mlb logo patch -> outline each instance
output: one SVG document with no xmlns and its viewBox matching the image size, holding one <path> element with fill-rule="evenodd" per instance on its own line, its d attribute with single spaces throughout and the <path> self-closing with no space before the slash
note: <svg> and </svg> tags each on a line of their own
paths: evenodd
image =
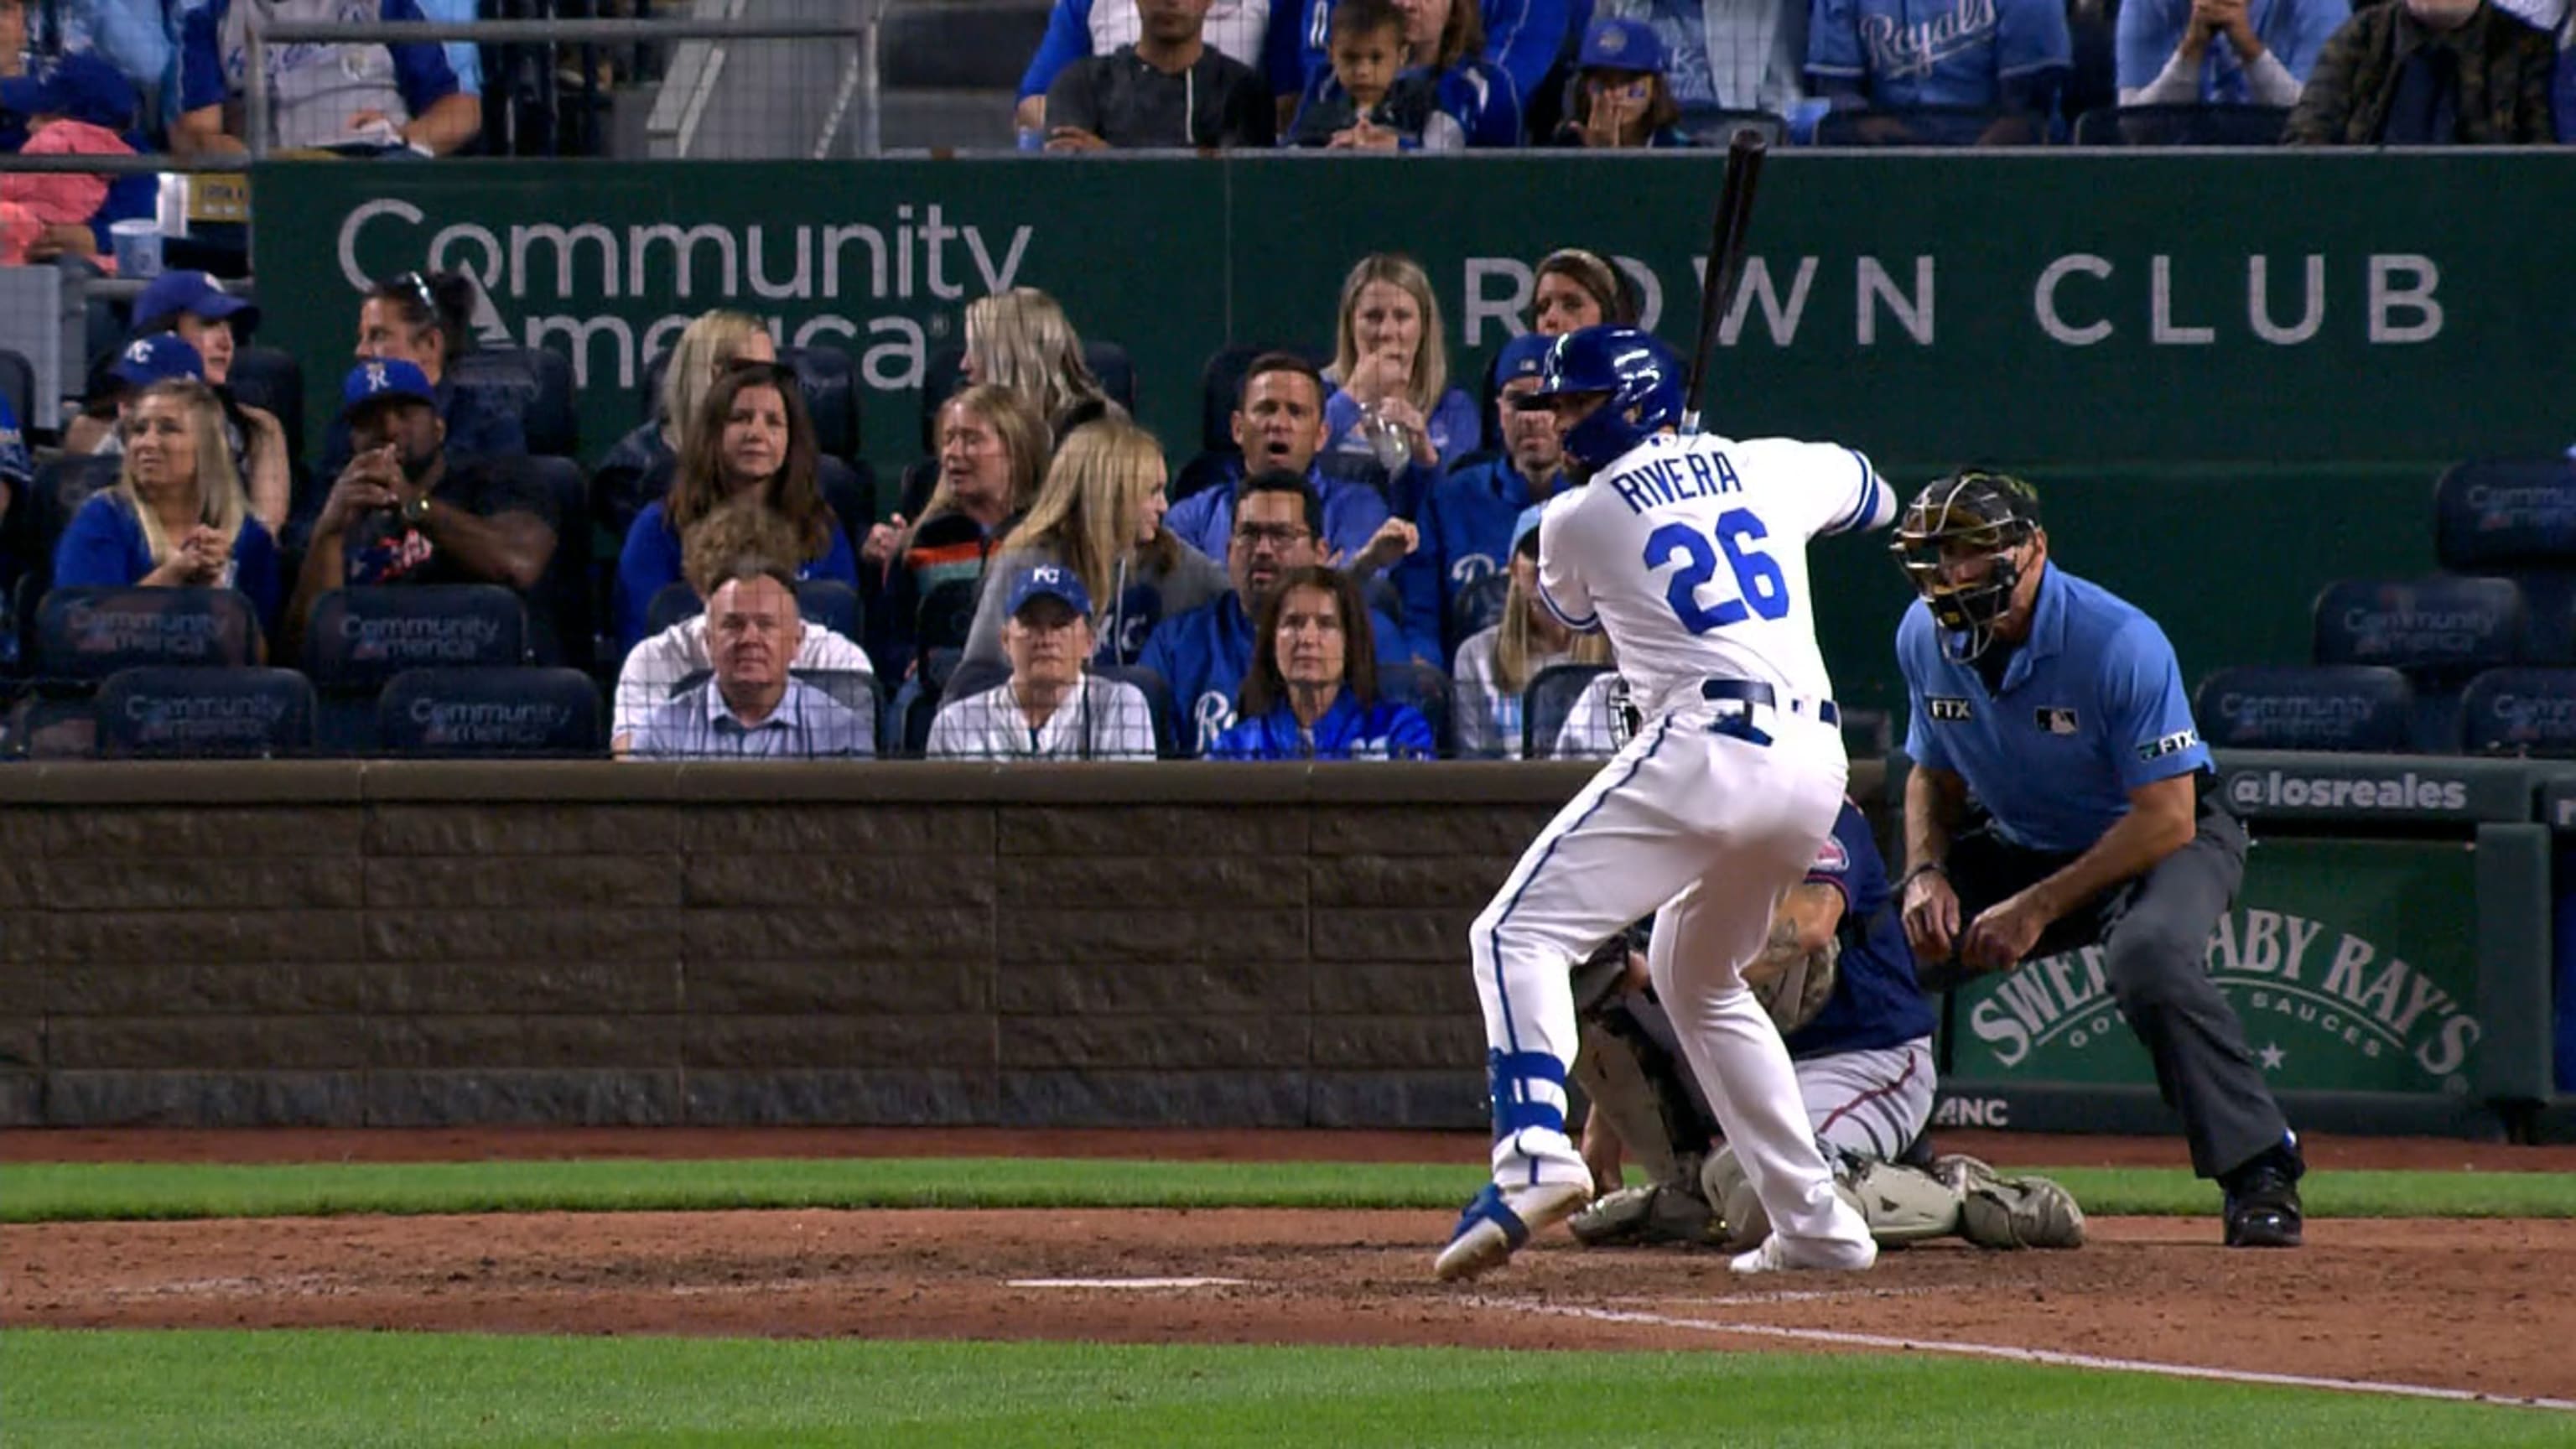
<svg viewBox="0 0 2576 1449">
<path fill-rule="evenodd" d="M 1927 712 L 1932 720 L 1944 722 L 1966 722 L 1972 718 L 1969 701 L 1962 697 L 1941 697 L 1935 696 L 1926 698 Z"/>
<path fill-rule="evenodd" d="M 2079 733 L 2078 713 L 2072 708 L 2042 706 L 2036 710 L 2036 723 L 2042 731 L 2055 735 L 2069 736 Z"/>
<path fill-rule="evenodd" d="M 1849 854 L 1839 838 L 1828 835 L 1810 869 L 1815 873 L 1842 874 L 1849 869 Z"/>
</svg>

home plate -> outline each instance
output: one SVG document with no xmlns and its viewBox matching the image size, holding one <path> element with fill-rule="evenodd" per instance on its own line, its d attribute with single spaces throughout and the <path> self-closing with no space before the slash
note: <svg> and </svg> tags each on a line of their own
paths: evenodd
<svg viewBox="0 0 2576 1449">
<path fill-rule="evenodd" d="M 1225 1277 L 1136 1277 L 1132 1278 L 1047 1278 L 1008 1280 L 1006 1286 L 1014 1288 L 1132 1290 L 1187 1289 L 1226 1286 L 1245 1286 L 1247 1280 Z"/>
</svg>

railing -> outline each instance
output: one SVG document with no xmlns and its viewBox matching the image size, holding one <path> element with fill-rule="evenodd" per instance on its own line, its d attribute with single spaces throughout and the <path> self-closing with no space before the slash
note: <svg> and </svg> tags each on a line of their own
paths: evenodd
<svg viewBox="0 0 2576 1449">
<path fill-rule="evenodd" d="M 375 44 L 422 43 L 643 45 L 657 42 L 778 40 L 783 41 L 854 41 L 855 55 L 845 64 L 822 130 L 809 148 L 814 159 L 824 159 L 852 110 L 858 114 L 857 151 L 866 157 L 880 154 L 881 87 L 877 64 L 878 35 L 886 0 L 862 0 L 856 18 L 836 21 L 587 19 L 480 21 L 465 23 L 379 22 L 327 23 L 264 21 L 256 9 L 248 14 L 246 72 L 264 78 L 269 47 L 284 44 Z M 687 119 L 680 132 L 683 156 L 724 68 L 725 50 L 721 43 L 688 67 L 676 62 L 663 82 L 664 93 L 690 97 Z M 246 106 L 246 144 L 254 161 L 270 155 L 272 120 L 264 94 Z M 180 170 L 240 169 L 236 160 L 229 165 L 160 165 L 125 169 Z M 96 164 L 96 158 L 64 158 L 82 163 L 59 170 L 96 172 L 117 169 Z"/>
</svg>

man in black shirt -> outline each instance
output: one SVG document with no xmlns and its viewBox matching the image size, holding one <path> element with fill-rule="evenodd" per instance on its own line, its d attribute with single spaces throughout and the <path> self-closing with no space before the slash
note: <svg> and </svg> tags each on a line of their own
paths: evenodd
<svg viewBox="0 0 2576 1449">
<path fill-rule="evenodd" d="M 449 465 L 434 390 L 420 369 L 402 360 L 362 362 L 344 384 L 343 419 L 356 453 L 333 484 L 314 529 L 288 613 L 288 631 L 299 638 L 318 598 L 345 585 L 493 583 L 517 592 L 529 609 L 529 635 L 541 660 L 554 654 L 551 616 L 541 587 L 556 547 L 556 513 L 548 488 L 518 457 L 492 457 Z"/>
<path fill-rule="evenodd" d="M 1046 150 L 1077 151 L 1101 149 L 1271 147 L 1277 122 L 1275 102 L 1253 70 L 1204 44 L 1202 32 L 1211 0 L 1138 0 L 1141 34 L 1135 43 L 1067 65 L 1048 90 L 1045 113 L 1051 124 Z"/>
</svg>

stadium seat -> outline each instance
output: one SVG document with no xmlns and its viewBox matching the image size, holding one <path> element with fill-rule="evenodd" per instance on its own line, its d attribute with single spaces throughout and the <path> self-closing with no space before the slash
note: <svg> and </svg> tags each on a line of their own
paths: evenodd
<svg viewBox="0 0 2576 1449">
<path fill-rule="evenodd" d="M 71 520 L 92 495 L 115 485 L 121 473 L 122 458 L 110 455 L 64 455 L 42 465 L 36 472 L 30 511 L 35 533 L 33 544 L 37 555 L 27 561 L 35 571 L 50 580 L 54 551 Z"/>
<path fill-rule="evenodd" d="M 2344 580 L 2331 583 L 2319 594 L 2314 611 L 2314 660 L 2320 664 L 2389 666 L 2406 672 L 2417 684 L 2458 682 L 2481 670 L 2515 663 L 2525 629 L 2526 604 L 2519 588 L 2508 579 L 2435 576 L 2411 580 Z"/>
<path fill-rule="evenodd" d="M 1607 665 L 1569 663 L 1550 666 L 1533 677 L 1523 691 L 1522 752 L 1523 759 L 1554 758 L 1556 742 L 1573 707 L 1596 676 L 1611 672 Z"/>
<path fill-rule="evenodd" d="M 2089 109 L 2079 116 L 2073 130 L 2073 145 L 2085 147 L 2261 147 L 2278 145 L 2290 112 L 2287 108 L 2235 105 L 2163 104 Z"/>
<path fill-rule="evenodd" d="M 35 434 L 41 432 L 49 436 L 58 431 L 58 419 L 51 414 L 38 417 L 35 400 L 35 371 L 30 360 L 15 350 L 0 349 L 0 401 L 4 401 L 27 433 L 32 444 Z"/>
<path fill-rule="evenodd" d="M 530 453 L 568 459 L 579 457 L 578 419 L 570 358 L 550 348 L 524 349 L 536 376 L 536 390 L 522 421 Z"/>
<path fill-rule="evenodd" d="M 1858 708 L 1841 708 L 1839 727 L 1848 757 L 1854 759 L 1883 758 L 1894 749 L 1893 719 L 1887 711 Z"/>
<path fill-rule="evenodd" d="M 1158 671 L 1138 665 L 1094 665 L 1090 672 L 1101 677 L 1134 685 L 1146 697 L 1157 755 L 1166 759 L 1183 757 L 1179 747 L 1173 698 L 1168 683 Z"/>
<path fill-rule="evenodd" d="M 856 465 L 826 453 L 818 459 L 817 487 L 848 539 L 854 554 L 863 546 L 868 532 L 875 522 L 875 482 L 873 470 L 863 459 Z"/>
<path fill-rule="evenodd" d="M 416 757 L 583 756 L 604 753 L 605 743 L 598 692 L 589 676 L 569 668 L 417 668 L 392 677 L 379 699 L 378 736 L 387 754 Z"/>
<path fill-rule="evenodd" d="M 250 599 L 230 589 L 74 587 L 50 590 L 39 605 L 37 631 L 39 669 L 44 678 L 60 681 L 98 681 L 125 669 L 157 666 L 246 668 L 257 665 L 263 637 Z"/>
<path fill-rule="evenodd" d="M 819 452 L 849 463 L 862 456 L 862 399 L 850 356 L 836 347 L 808 346 L 782 349 L 780 360 L 795 371 L 815 433 Z"/>
<path fill-rule="evenodd" d="M 104 758 L 269 758 L 308 754 L 313 740 L 314 694 L 303 675 L 288 669 L 245 667 L 155 667 L 124 668 L 104 678 L 94 702 L 97 752 Z"/>
<path fill-rule="evenodd" d="M 1977 107 L 1928 107 L 1838 109 L 1827 113 L 1817 124 L 1816 145 L 1826 147 L 1908 146 L 1931 147 L 1973 147 L 2000 120 L 2015 122 L 2010 135 L 2002 144 L 2041 145 L 2046 133 L 2046 118 Z M 1897 123 L 1894 129 L 1883 128 L 1886 122 Z"/>
<path fill-rule="evenodd" d="M 2403 753 L 2415 746 L 2416 697 L 2406 676 L 2394 668 L 2376 666 L 2226 667 L 2205 678 L 2194 695 L 2193 714 L 2209 747 L 2221 748 Z"/>
<path fill-rule="evenodd" d="M 1010 667 L 1007 662 L 987 661 L 966 662 L 961 656 L 947 671 L 941 683 L 943 696 L 951 698 L 966 698 L 1006 683 L 1010 676 Z"/>
<path fill-rule="evenodd" d="M 526 661 L 526 613 L 520 597 L 507 588 L 491 584 L 351 586 L 324 594 L 315 602 L 303 642 L 303 667 L 319 689 L 375 691 L 395 675 L 415 668 L 516 666 Z"/>
<path fill-rule="evenodd" d="M 590 640 L 594 624 L 594 533 L 590 520 L 587 480 L 579 464 L 570 458 L 532 453 L 521 461 L 545 487 L 556 513 L 556 546 L 537 589 L 547 603 L 546 620 L 533 622 L 528 642 L 530 654 L 538 664 L 549 665 L 574 661 L 576 642 Z"/>
<path fill-rule="evenodd" d="M 268 411 L 279 420 L 292 457 L 301 460 L 305 455 L 304 378 L 299 360 L 291 353 L 279 348 L 255 346 L 237 349 L 228 377 L 228 385 L 238 402 Z"/>
<path fill-rule="evenodd" d="M 1509 592 L 1510 578 L 1507 572 L 1496 569 L 1459 590 L 1450 603 L 1444 647 L 1445 654 L 1454 660 L 1457 651 L 1468 638 L 1501 622 Z"/>
<path fill-rule="evenodd" d="M 518 417 L 526 434 L 531 453 L 547 451 L 538 445 L 533 415 L 538 408 L 541 383 L 537 361 L 528 349 L 513 347 L 492 347 L 461 353 L 451 361 L 445 379 L 457 393 L 473 393 L 488 411 Z"/>
<path fill-rule="evenodd" d="M 2479 573 L 2527 568 L 2576 568 L 2576 458 L 2550 457 L 2465 461 L 2445 469 L 2435 489 L 2437 556 L 2443 568 L 2456 572 Z"/>
<path fill-rule="evenodd" d="M 697 617 L 703 613 L 704 605 L 693 588 L 685 581 L 665 585 L 648 603 L 647 626 L 648 635 L 657 634 L 684 620 Z"/>
<path fill-rule="evenodd" d="M 68 699 L 29 695 L 10 708 L 0 729 L 0 759 L 40 761 L 93 758 L 96 753 L 96 714 L 92 698 Z"/>
<path fill-rule="evenodd" d="M 2557 757 L 2576 755 L 2576 668 L 2510 668 L 2486 671 L 2469 682 L 2462 699 L 2462 748 L 2469 754 L 2503 754 Z"/>
<path fill-rule="evenodd" d="M 1382 698 L 1416 708 L 1430 726 L 1436 755 L 1443 759 L 1456 755 L 1455 737 L 1452 731 L 1450 682 L 1444 671 L 1421 663 L 1381 666 L 1377 681 Z"/>
<path fill-rule="evenodd" d="M 925 655 L 941 649 L 963 649 L 977 609 L 982 579 L 951 579 L 936 585 L 921 598 L 916 615 L 915 644 Z"/>
</svg>

